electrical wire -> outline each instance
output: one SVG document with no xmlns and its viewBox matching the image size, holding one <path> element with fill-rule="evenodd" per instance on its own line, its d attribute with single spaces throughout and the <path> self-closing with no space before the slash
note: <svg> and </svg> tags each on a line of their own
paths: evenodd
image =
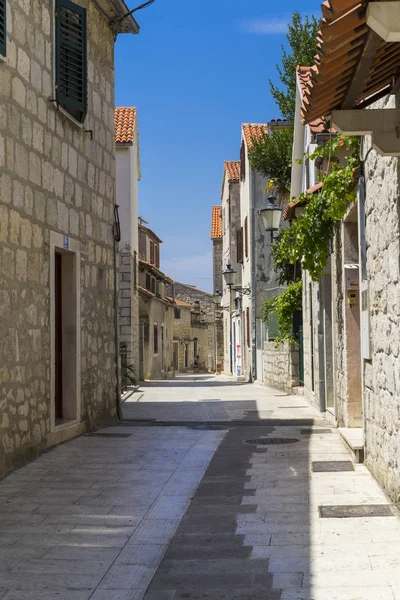
<svg viewBox="0 0 400 600">
<path fill-rule="evenodd" d="M 148 1 L 138 6 L 127 13 L 123 16 L 119 18 L 117 22 L 120 22 L 126 18 L 130 16 L 134 13 L 142 9 L 146 8 L 155 2 L 155 0 L 148 0 Z"/>
</svg>

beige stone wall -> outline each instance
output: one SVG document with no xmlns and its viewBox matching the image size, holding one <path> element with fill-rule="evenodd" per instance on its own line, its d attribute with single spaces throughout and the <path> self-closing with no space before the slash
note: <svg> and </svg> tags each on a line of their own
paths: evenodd
<svg viewBox="0 0 400 600">
<path fill-rule="evenodd" d="M 77 0 L 88 9 L 88 113 L 84 128 L 79 127 L 60 111 L 51 100 L 54 96 L 53 79 L 53 49 L 54 9 L 52 0 L 34 0 L 27 2 L 7 0 L 7 59 L 0 64 L 0 327 L 2 333 L 0 347 L 0 474 L 14 467 L 46 446 L 51 427 L 50 412 L 50 255 L 49 244 L 50 230 L 69 236 L 81 244 L 81 388 L 82 418 L 88 429 L 112 421 L 115 416 L 115 387 L 113 309 L 113 248 L 112 225 L 115 177 L 114 170 L 114 80 L 113 63 L 114 41 L 106 19 L 91 0 Z M 99 265 L 104 269 L 104 292 L 99 294 Z M 92 141 L 84 129 L 93 130 Z"/>
<path fill-rule="evenodd" d="M 143 371 L 145 379 L 157 379 L 169 377 L 173 375 L 173 316 L 174 314 L 172 306 L 168 306 L 166 302 L 156 298 L 150 298 L 141 293 L 139 295 L 139 322 L 143 332 Z M 154 325 L 158 326 L 158 353 L 155 352 L 154 343 Z M 164 344 L 162 344 L 162 326 L 164 331 Z"/>
<path fill-rule="evenodd" d="M 365 451 L 367 464 L 377 479 L 385 488 L 392 499 L 399 503 L 400 499 L 400 284 L 399 261 L 400 249 L 399 238 L 400 234 L 399 221 L 400 172 L 398 159 L 381 157 L 373 150 L 368 155 L 365 168 L 366 184 L 366 222 L 367 272 L 370 286 L 369 293 L 372 361 L 363 360 L 364 390 Z M 379 106 L 395 107 L 394 97 L 389 100 L 380 101 Z M 364 155 L 368 152 L 371 140 L 367 137 L 364 149 Z"/>
<path fill-rule="evenodd" d="M 299 350 L 297 345 L 291 344 L 287 341 L 276 346 L 275 342 L 264 342 L 263 362 L 264 374 L 264 385 L 283 390 L 292 394 L 292 388 L 299 385 Z"/>
</svg>

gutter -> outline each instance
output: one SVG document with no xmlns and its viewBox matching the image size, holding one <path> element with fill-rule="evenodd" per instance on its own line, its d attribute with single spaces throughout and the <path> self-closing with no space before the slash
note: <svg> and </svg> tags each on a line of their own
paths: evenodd
<svg viewBox="0 0 400 600">
<path fill-rule="evenodd" d="M 254 207 L 255 185 L 255 172 L 253 168 L 251 168 L 251 191 L 250 214 L 250 239 L 252 243 L 251 262 L 251 289 L 252 291 L 251 298 L 251 366 L 250 381 L 254 382 L 257 378 L 256 344 L 256 279 L 255 263 L 256 257 L 255 246 L 256 248 L 255 239 L 255 212 Z"/>
</svg>

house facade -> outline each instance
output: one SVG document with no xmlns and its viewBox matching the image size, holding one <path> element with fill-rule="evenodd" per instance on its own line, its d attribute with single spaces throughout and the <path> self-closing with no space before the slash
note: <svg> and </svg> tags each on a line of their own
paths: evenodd
<svg viewBox="0 0 400 600">
<path fill-rule="evenodd" d="M 210 372 L 216 371 L 216 367 L 218 362 L 218 338 L 221 330 L 217 328 L 217 324 L 215 318 L 215 306 L 213 300 L 213 295 L 194 286 L 173 281 L 173 291 L 169 292 L 173 295 L 177 308 L 183 309 L 186 314 L 186 323 L 189 324 L 188 311 L 190 309 L 190 334 L 187 329 L 184 335 L 189 336 L 192 345 L 188 348 L 189 366 L 184 369 L 191 369 L 190 365 L 195 363 L 194 356 L 197 356 L 197 368 L 200 370 Z M 175 319 L 174 324 L 174 344 L 177 340 L 182 341 L 180 319 Z M 180 348 L 179 353 L 179 365 L 182 365 L 182 351 Z"/>
<path fill-rule="evenodd" d="M 344 440 L 361 459 L 364 453 L 366 464 L 393 500 L 398 502 L 400 492 L 399 377 L 398 339 L 400 331 L 398 298 L 400 294 L 399 248 L 400 228 L 398 208 L 400 143 L 394 130 L 399 116 L 398 73 L 400 66 L 400 32 L 396 18 L 398 3 L 367 2 L 357 11 L 355 3 L 340 11 L 328 1 L 319 37 L 318 74 L 312 69 L 303 90 L 300 115 L 308 126 L 321 117 L 329 119 L 331 127 L 341 135 L 359 136 L 361 141 L 361 166 L 356 178 L 357 199 L 350 206 L 336 230 L 322 281 L 312 285 L 304 274 L 304 330 L 309 329 L 309 341 L 305 345 L 305 360 L 310 373 L 304 379 L 308 395 L 338 423 Z M 321 369 L 320 364 L 327 364 L 329 351 L 332 357 L 331 375 L 328 368 Z M 332 93 L 327 97 L 323 82 L 328 79 Z M 332 31 L 337 43 L 337 50 L 332 54 Z M 327 383 L 323 386 L 317 385 L 322 373 Z M 329 399 L 329 384 L 334 392 Z M 337 68 L 331 71 L 333 59 Z"/>
<path fill-rule="evenodd" d="M 150 229 L 141 222 L 138 227 L 139 237 L 139 277 L 138 281 L 139 293 L 139 376 L 140 380 L 151 379 L 169 378 L 174 376 L 173 361 L 173 344 L 174 304 L 173 297 L 169 296 L 166 285 L 170 285 L 174 282 L 160 270 L 160 247 L 162 240 Z"/>
<path fill-rule="evenodd" d="M 223 268 L 223 245 L 222 222 L 222 206 L 212 206 L 211 232 L 213 265 L 213 289 L 214 295 L 217 291 L 222 294 L 223 286 L 223 278 L 222 274 Z M 216 372 L 221 373 L 224 368 L 224 351 L 223 328 L 223 311 L 220 310 L 220 307 L 215 307 L 214 319 L 216 340 Z"/>
<path fill-rule="evenodd" d="M 119 348 L 121 360 L 121 386 L 124 390 L 128 384 L 139 379 L 139 301 L 138 278 L 139 241 L 138 218 L 138 182 L 140 178 L 139 134 L 136 108 L 132 107 L 115 108 L 116 177 L 116 202 L 118 206 L 120 222 L 119 267 Z"/>
<path fill-rule="evenodd" d="M 6 0 L 0 21 L 0 266 L 0 326 L 2 333 L 0 352 L 0 377 L 2 388 L 0 407 L 0 474 L 4 474 L 45 448 L 116 419 L 116 379 L 114 335 L 114 215 L 115 193 L 114 138 L 114 39 L 118 32 L 138 33 L 138 26 L 132 17 L 117 21 L 129 11 L 123 0 L 103 0 L 101 9 L 95 0 L 24 2 Z M 73 50 L 67 42 L 73 28 L 76 41 Z"/>
<path fill-rule="evenodd" d="M 236 163 L 225 163 L 222 193 L 223 231 L 223 255 L 224 269 L 228 263 L 235 272 L 234 283 L 229 287 L 224 282 L 223 299 L 224 317 L 224 371 L 246 380 L 264 381 L 264 342 L 268 335 L 262 317 L 264 303 L 265 299 L 276 295 L 285 288 L 278 285 L 271 257 L 271 236 L 265 229 L 263 219 L 259 211 L 267 205 L 267 194 L 266 187 L 268 179 L 257 172 L 251 167 L 249 156 L 254 140 L 258 140 L 263 133 L 268 134 L 272 127 L 279 125 L 275 121 L 267 124 L 243 124 L 241 130 L 240 162 Z"/>
</svg>

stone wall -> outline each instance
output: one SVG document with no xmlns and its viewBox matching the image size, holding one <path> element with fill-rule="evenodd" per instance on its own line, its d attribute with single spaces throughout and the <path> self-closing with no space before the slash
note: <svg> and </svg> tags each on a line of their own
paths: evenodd
<svg viewBox="0 0 400 600">
<path fill-rule="evenodd" d="M 222 270 L 223 272 L 223 242 L 222 238 L 220 239 L 213 239 L 213 289 L 214 293 L 217 289 L 222 293 L 223 283 Z"/>
<path fill-rule="evenodd" d="M 214 306 L 212 294 L 202 291 L 196 287 L 174 281 L 174 288 L 175 298 L 191 304 L 195 307 L 197 302 L 201 313 L 200 318 L 206 325 L 207 337 L 206 350 L 207 362 L 206 360 L 207 369 L 215 370 L 215 340 L 216 330 L 214 324 Z"/>
<path fill-rule="evenodd" d="M 364 155 L 368 154 L 365 166 L 366 188 L 366 199 L 365 203 L 366 219 L 367 271 L 369 285 L 370 329 L 372 360 L 363 360 L 365 448 L 366 463 L 393 500 L 400 504 L 400 282 L 399 263 L 400 247 L 399 240 L 400 232 L 399 221 L 400 171 L 398 158 L 381 157 L 373 150 L 369 152 L 371 138 L 367 137 L 363 151 Z M 393 96 L 377 103 L 374 107 L 398 107 Z"/>
<path fill-rule="evenodd" d="M 0 65 L 0 328 L 0 379 L 2 390 L 0 401 L 0 475 L 33 456 L 41 449 L 58 440 L 51 416 L 51 406 L 50 237 L 51 230 L 75 240 L 80 247 L 81 301 L 80 339 L 81 343 L 81 416 L 85 428 L 89 429 L 112 422 L 115 417 L 114 320 L 113 299 L 113 236 L 112 231 L 115 177 L 114 168 L 114 39 L 107 20 L 92 0 L 78 0 L 79 4 L 88 8 L 88 113 L 85 127 L 78 126 L 49 100 L 54 97 L 53 78 L 54 9 L 53 0 L 34 0 L 27 2 L 7 0 L 7 58 Z M 84 128 L 93 130 L 93 140 Z"/>
<path fill-rule="evenodd" d="M 291 344 L 287 341 L 276 346 L 275 342 L 264 342 L 263 362 L 264 372 L 264 385 L 283 390 L 291 394 L 293 387 L 299 386 L 299 350 L 297 345 Z"/>
</svg>

